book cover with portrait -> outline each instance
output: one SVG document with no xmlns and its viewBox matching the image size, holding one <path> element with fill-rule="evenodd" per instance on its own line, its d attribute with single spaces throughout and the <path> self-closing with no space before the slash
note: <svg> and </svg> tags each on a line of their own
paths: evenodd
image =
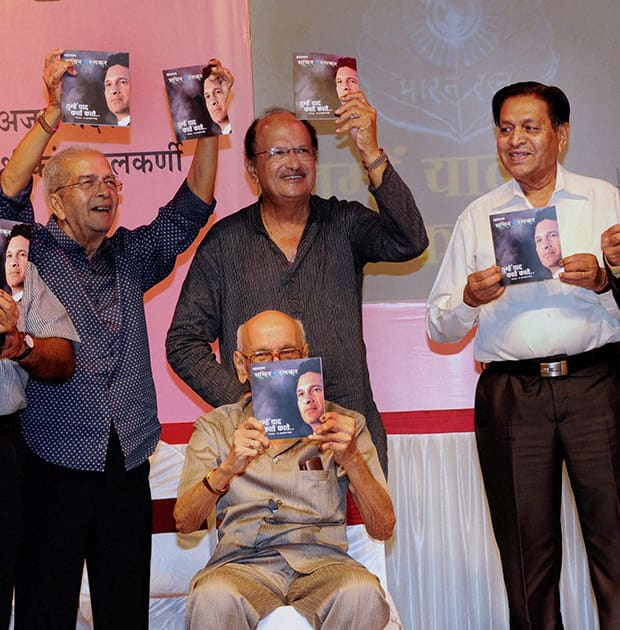
<svg viewBox="0 0 620 630">
<path fill-rule="evenodd" d="M 312 426 L 325 411 L 323 389 L 322 360 L 318 357 L 250 364 L 253 414 L 265 427 L 268 439 L 302 438 L 313 432 Z"/>
<path fill-rule="evenodd" d="M 26 273 L 31 235 L 31 225 L 10 220 L 0 219 L 0 272 L 0 289 L 13 296 L 15 301 L 20 301 Z"/>
<path fill-rule="evenodd" d="M 555 205 L 542 208 L 510 211 L 489 216 L 496 263 L 501 269 L 504 285 L 513 284 L 557 278 L 559 273 L 563 271 L 561 264 L 562 252 L 559 227 Z"/>
<path fill-rule="evenodd" d="M 74 61 L 74 66 L 77 71 L 76 76 L 66 73 L 62 76 L 62 123 L 85 125 L 130 126 L 130 112 L 129 53 L 125 52 L 66 50 L 61 59 Z"/>
<path fill-rule="evenodd" d="M 207 64 L 203 64 L 163 70 L 163 75 L 169 108 L 177 141 L 232 133 L 228 115 L 226 96 L 220 87 L 219 81 L 211 79 L 211 66 Z"/>
<path fill-rule="evenodd" d="M 336 119 L 335 111 L 339 106 L 342 95 L 349 92 L 358 91 L 357 66 L 355 58 L 323 53 L 293 53 L 293 76 L 295 111 L 298 118 L 311 120 L 324 119 Z"/>
</svg>

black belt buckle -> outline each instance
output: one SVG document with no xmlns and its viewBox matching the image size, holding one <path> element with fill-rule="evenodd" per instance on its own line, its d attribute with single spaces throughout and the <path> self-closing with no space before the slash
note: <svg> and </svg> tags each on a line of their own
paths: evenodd
<svg viewBox="0 0 620 630">
<path fill-rule="evenodd" d="M 544 378 L 554 378 L 569 375 L 567 359 L 560 359 L 562 360 L 542 362 L 539 362 L 540 376 Z"/>
</svg>

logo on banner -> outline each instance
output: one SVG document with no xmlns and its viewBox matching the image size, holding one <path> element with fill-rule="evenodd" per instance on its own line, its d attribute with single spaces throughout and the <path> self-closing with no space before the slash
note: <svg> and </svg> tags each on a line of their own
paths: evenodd
<svg viewBox="0 0 620 630">
<path fill-rule="evenodd" d="M 396 0 L 374 0 L 364 16 L 363 28 L 358 41 L 358 64 L 364 75 L 374 77 L 364 88 L 382 116 L 396 126 L 412 131 L 431 133 L 464 143 L 489 128 L 491 98 L 498 89 L 510 83 L 524 79 L 523 68 L 532 68 L 532 75 L 525 78 L 548 83 L 556 73 L 558 60 L 552 45 L 553 34 L 551 21 L 545 15 L 542 0 L 523 0 L 518 3 L 499 3 L 495 0 L 416 0 L 406 3 Z"/>
</svg>

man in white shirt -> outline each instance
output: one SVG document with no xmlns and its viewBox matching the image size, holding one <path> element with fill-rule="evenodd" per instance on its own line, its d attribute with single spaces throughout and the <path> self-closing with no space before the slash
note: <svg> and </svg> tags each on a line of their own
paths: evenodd
<svg viewBox="0 0 620 630">
<path fill-rule="evenodd" d="M 22 503 L 22 483 L 25 447 L 20 432 L 20 411 L 26 407 L 26 387 L 29 377 L 45 381 L 60 382 L 71 378 L 75 366 L 73 348 L 80 339 L 63 306 L 40 278 L 36 268 L 26 260 L 18 305 L 16 296 L 0 290 L 0 502 L 0 533 L 3 543 L 0 549 L 0 628 L 8 628 L 11 615 L 14 582 L 23 524 Z"/>
<path fill-rule="evenodd" d="M 474 351 L 476 359 L 485 365 L 476 390 L 475 421 L 479 456 L 508 596 L 511 628 L 562 628 L 559 583 L 562 556 L 560 522 L 562 464 L 566 462 L 582 524 L 601 628 L 620 628 L 620 455 L 617 446 L 620 435 L 620 378 L 618 368 L 617 343 L 620 339 L 620 311 L 609 288 L 600 235 L 620 222 L 620 197 L 618 189 L 603 181 L 572 174 L 557 163 L 568 142 L 570 105 L 560 89 L 528 81 L 507 86 L 492 98 L 499 159 L 513 179 L 471 203 L 458 219 L 427 306 L 427 331 L 432 340 L 448 343 L 458 341 L 477 325 Z M 548 206 L 556 208 L 562 243 L 562 270 L 558 278 L 507 286 L 495 261 L 489 215 Z"/>
</svg>

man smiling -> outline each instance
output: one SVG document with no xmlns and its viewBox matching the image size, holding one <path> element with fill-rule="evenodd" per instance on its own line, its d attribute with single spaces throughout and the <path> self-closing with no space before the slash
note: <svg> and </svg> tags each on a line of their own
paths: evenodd
<svg viewBox="0 0 620 630">
<path fill-rule="evenodd" d="M 557 162 L 568 145 L 570 105 L 560 88 L 527 81 L 504 87 L 494 95 L 492 108 L 497 131 L 497 153 L 512 179 L 468 205 L 458 220 L 427 305 L 427 330 L 433 341 L 455 343 L 476 326 L 474 356 L 484 366 L 475 395 L 475 424 L 478 452 L 495 534 L 502 561 L 512 629 L 562 628 L 559 586 L 562 552 L 560 514 L 563 463 L 570 477 L 587 550 L 601 628 L 620 628 L 620 470 L 617 445 L 620 438 L 620 384 L 618 349 L 620 338 L 620 312 L 610 291 L 604 266 L 601 234 L 616 231 L 620 216 L 619 190 L 607 182 L 570 173 Z M 495 264 L 488 217 L 498 212 L 554 206 L 565 243 L 559 281 L 529 283 L 517 286 L 504 286 L 499 266 Z M 552 221 L 544 220 L 539 234 L 553 232 Z"/>
<path fill-rule="evenodd" d="M 143 295 L 172 272 L 178 254 L 189 246 L 214 209 L 213 189 L 217 157 L 217 138 L 200 138 L 185 182 L 150 224 L 131 230 L 120 227 L 112 234 L 122 187 L 105 156 L 91 148 L 76 146 L 56 152 L 45 164 L 44 185 L 51 216 L 46 225 L 36 224 L 29 199 L 32 175 L 59 120 L 63 73 L 71 70 L 71 62 L 61 60 L 62 49 L 47 55 L 44 76 L 49 98 L 43 121 L 33 127 L 16 149 L 1 175 L 0 217 L 32 224 L 30 256 L 43 278 L 65 306 L 81 338 L 74 376 L 62 385 L 30 381 L 27 408 L 22 415 L 22 431 L 28 447 L 24 500 L 26 544 L 16 583 L 16 630 L 74 627 L 84 559 L 88 570 L 95 626 L 132 630 L 147 629 L 151 534 L 151 506 L 148 457 L 155 449 L 160 433 L 149 353 Z"/>
<path fill-rule="evenodd" d="M 405 261 L 422 254 L 428 243 L 423 221 L 411 193 L 377 143 L 375 111 L 360 91 L 344 96 L 344 104 L 337 110 L 336 133 L 351 133 L 370 181 L 370 191 L 377 201 L 378 213 L 358 203 L 318 197 L 312 194 L 316 180 L 318 141 L 313 125 L 282 109 L 271 109 L 250 125 L 245 137 L 246 169 L 249 176 L 260 187 L 261 195 L 255 203 L 215 224 L 201 244 L 187 276 L 166 342 L 168 359 L 178 375 L 212 406 L 234 402 L 247 393 L 247 386 L 237 381 L 231 360 L 238 326 L 262 310 L 277 309 L 305 322 L 309 341 L 329 377 L 325 384 L 325 397 L 365 415 L 383 467 L 387 471 L 387 442 L 384 428 L 372 395 L 362 331 L 362 288 L 364 264 L 373 260 Z M 222 365 L 216 361 L 210 343 L 219 338 Z"/>
</svg>

